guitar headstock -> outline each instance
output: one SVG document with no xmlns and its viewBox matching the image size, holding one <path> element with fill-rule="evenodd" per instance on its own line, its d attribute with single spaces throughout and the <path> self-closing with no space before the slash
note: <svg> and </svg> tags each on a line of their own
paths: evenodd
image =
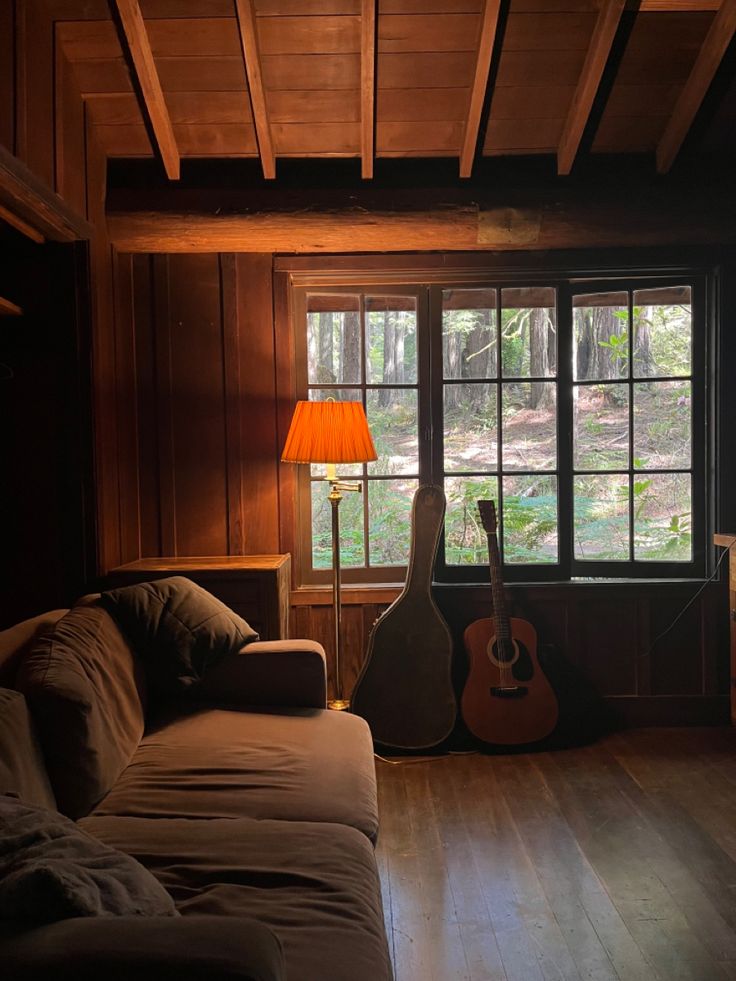
<svg viewBox="0 0 736 981">
<path fill-rule="evenodd" d="M 492 535 L 496 533 L 497 527 L 497 518 L 494 500 L 479 500 L 477 503 L 483 527 L 487 535 Z"/>
</svg>

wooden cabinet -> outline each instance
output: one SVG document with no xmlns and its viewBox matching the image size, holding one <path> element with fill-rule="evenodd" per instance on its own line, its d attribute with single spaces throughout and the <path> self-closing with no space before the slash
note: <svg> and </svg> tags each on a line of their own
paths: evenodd
<svg viewBox="0 0 736 981">
<path fill-rule="evenodd" d="M 205 588 L 246 620 L 266 640 L 286 639 L 289 635 L 289 600 L 291 559 L 289 554 L 271 555 L 143 558 L 112 569 L 107 579 L 108 588 L 158 579 L 174 575 L 183 575 Z"/>
<path fill-rule="evenodd" d="M 727 534 L 716 534 L 713 539 L 715 544 L 730 549 L 729 560 L 729 600 L 730 622 L 730 689 L 731 723 L 736 726 L 736 536 Z"/>
</svg>

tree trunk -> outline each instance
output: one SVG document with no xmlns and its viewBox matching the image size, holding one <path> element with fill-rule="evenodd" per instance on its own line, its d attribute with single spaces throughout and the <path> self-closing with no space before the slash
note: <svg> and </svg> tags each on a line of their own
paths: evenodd
<svg viewBox="0 0 736 981">
<path fill-rule="evenodd" d="M 384 340 L 383 361 L 383 385 L 390 385 L 394 380 L 396 367 L 395 330 L 393 320 L 388 311 L 383 311 L 383 336 Z M 382 389 L 379 393 L 378 403 L 382 407 L 386 407 L 390 404 L 391 398 L 390 392 L 386 389 Z"/>
<path fill-rule="evenodd" d="M 550 372 L 550 363 L 548 347 L 547 315 L 543 308 L 534 308 L 530 310 L 529 325 L 530 353 L 530 372 L 531 376 L 547 377 Z M 530 394 L 530 409 L 546 408 L 550 400 L 550 386 L 542 382 L 532 382 Z"/>
<path fill-rule="evenodd" d="M 342 335 L 340 367 L 340 381 L 344 383 L 356 382 L 360 381 L 360 315 L 358 311 L 344 313 L 344 329 Z"/>
<path fill-rule="evenodd" d="M 635 327 L 633 356 L 635 367 L 635 371 L 638 376 L 651 376 L 657 374 L 657 367 L 651 347 L 651 318 L 652 308 L 644 307 L 638 317 L 635 313 Z"/>
<path fill-rule="evenodd" d="M 333 323 L 334 313 L 327 311 L 319 312 L 318 364 L 318 369 L 316 381 L 323 384 L 335 382 L 333 355 Z"/>
</svg>

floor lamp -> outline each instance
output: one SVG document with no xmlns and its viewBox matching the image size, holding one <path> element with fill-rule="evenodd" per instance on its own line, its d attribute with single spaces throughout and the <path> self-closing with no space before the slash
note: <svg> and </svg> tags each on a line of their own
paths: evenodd
<svg viewBox="0 0 736 981">
<path fill-rule="evenodd" d="M 340 559 L 339 506 L 344 492 L 361 492 L 362 483 L 339 480 L 336 473 L 336 464 L 359 463 L 375 460 L 377 456 L 362 403 L 335 400 L 323 401 L 299 401 L 296 406 L 282 455 L 282 462 L 327 464 L 325 479 L 330 487 L 328 498 L 331 505 L 332 539 L 333 604 L 335 651 L 335 698 L 328 702 L 328 707 L 337 710 L 349 709 L 349 701 L 343 697 L 341 666 L 342 643 L 340 590 L 341 586 Z"/>
</svg>

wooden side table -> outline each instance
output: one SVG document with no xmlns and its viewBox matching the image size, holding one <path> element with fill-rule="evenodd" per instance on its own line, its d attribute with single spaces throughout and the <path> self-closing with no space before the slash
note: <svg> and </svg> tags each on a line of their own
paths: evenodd
<svg viewBox="0 0 736 981">
<path fill-rule="evenodd" d="M 288 639 L 289 633 L 290 582 L 291 556 L 287 554 L 272 555 L 185 557 L 149 557 L 119 566 L 111 570 L 105 580 L 109 588 L 158 579 L 174 575 L 184 575 L 205 588 L 241 616 L 266 640 Z"/>
<path fill-rule="evenodd" d="M 731 549 L 729 557 L 729 599 L 730 621 L 730 696 L 731 718 L 732 725 L 736 725 L 736 544 L 736 535 L 722 534 L 715 534 L 713 540 L 716 545 Z"/>
</svg>

